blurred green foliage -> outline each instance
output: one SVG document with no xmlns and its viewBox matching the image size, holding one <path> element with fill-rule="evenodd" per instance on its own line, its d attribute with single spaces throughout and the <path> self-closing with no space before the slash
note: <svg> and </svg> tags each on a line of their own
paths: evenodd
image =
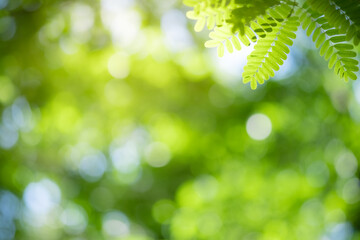
<svg viewBox="0 0 360 240">
<path fill-rule="evenodd" d="M 260 239 L 326 239 L 335 240 L 360 239 L 360 192 L 358 162 L 360 155 L 360 84 L 338 81 L 319 57 L 313 45 L 302 38 L 303 32 L 298 33 L 298 43 L 289 56 L 289 65 L 265 86 L 253 91 L 241 83 L 241 71 L 247 50 L 218 59 L 215 52 L 203 49 L 202 43 L 206 35 L 193 35 L 184 13 L 187 9 L 176 1 L 136 1 L 126 0 L 76 1 L 0 0 L 0 108 L 1 112 L 0 135 L 0 239 L 126 239 L 131 240 L 154 239 Z"/>
</svg>

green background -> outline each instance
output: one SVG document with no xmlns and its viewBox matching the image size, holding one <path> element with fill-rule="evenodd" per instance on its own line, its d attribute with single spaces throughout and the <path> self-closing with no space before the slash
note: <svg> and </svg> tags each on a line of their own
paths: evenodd
<svg viewBox="0 0 360 240">
<path fill-rule="evenodd" d="M 286 65 L 278 74 L 255 91 L 242 84 L 241 71 L 250 48 L 218 58 L 215 51 L 203 48 L 208 32 L 194 34 L 193 23 L 185 18 L 186 8 L 178 1 L 142 0 L 61 1 L 17 0 L 0 0 L 0 239 L 124 239 L 128 240 L 163 239 L 243 239 L 247 240 L 304 239 L 340 240 L 360 239 L 360 191 L 358 161 L 360 154 L 360 85 L 357 81 L 346 83 L 337 78 L 319 55 L 312 42 L 300 30 Z"/>
</svg>

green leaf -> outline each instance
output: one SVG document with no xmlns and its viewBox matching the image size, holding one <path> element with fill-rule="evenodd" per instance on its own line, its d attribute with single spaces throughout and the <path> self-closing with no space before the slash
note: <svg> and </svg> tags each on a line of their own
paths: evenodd
<svg viewBox="0 0 360 240">
<path fill-rule="evenodd" d="M 194 30 L 197 32 L 199 32 L 203 30 L 205 26 L 206 21 L 204 17 L 200 18 L 199 18 L 194 27 Z"/>
<path fill-rule="evenodd" d="M 278 37 L 280 41 L 281 41 L 287 45 L 291 46 L 293 43 L 293 41 L 286 36 L 282 35 L 279 35 Z"/>
<path fill-rule="evenodd" d="M 209 48 L 216 47 L 220 57 L 224 55 L 225 47 L 230 54 L 235 50 L 241 50 L 243 44 L 247 46 L 254 42 L 254 49 L 247 59 L 243 74 L 243 81 L 250 82 L 255 87 L 273 76 L 286 59 L 296 35 L 297 28 L 301 23 L 307 35 L 311 37 L 319 51 L 319 54 L 327 60 L 329 68 L 334 68 L 335 73 L 342 79 L 354 78 L 354 72 L 359 71 L 358 62 L 353 58 L 357 55 L 353 47 L 360 43 L 360 17 L 351 13 L 360 11 L 360 6 L 351 10 L 340 9 L 344 6 L 353 6 L 353 0 L 305 0 L 302 6 L 298 3 L 291 0 L 267 0 L 274 3 L 270 7 L 266 7 L 262 13 L 256 11 L 262 1 L 236 0 L 186 0 L 195 9 L 186 13 L 189 18 L 196 19 L 195 30 L 200 32 L 206 23 L 209 29 L 214 29 L 209 35 L 211 40 L 205 41 L 205 47 Z M 214 28 L 214 24 L 219 25 Z M 352 43 L 348 42 L 353 39 Z"/>
<path fill-rule="evenodd" d="M 357 65 L 360 63 L 358 61 L 352 58 L 342 58 L 341 61 L 349 65 Z"/>
<path fill-rule="evenodd" d="M 216 40 L 209 40 L 205 42 L 204 46 L 207 48 L 211 48 L 218 47 L 219 44 L 221 44 L 221 42 Z"/>
<path fill-rule="evenodd" d="M 251 89 L 254 90 L 257 88 L 257 83 L 255 79 L 254 79 L 252 80 L 251 81 Z"/>
<path fill-rule="evenodd" d="M 236 50 L 239 50 L 237 51 L 241 50 L 241 45 L 239 40 L 237 36 L 233 36 L 232 39 L 233 44 Z"/>
<path fill-rule="evenodd" d="M 233 46 L 229 39 L 228 38 L 225 42 L 226 47 L 229 53 L 232 53 L 233 51 Z"/>
<path fill-rule="evenodd" d="M 313 31 L 313 35 L 312 40 L 315 42 L 318 37 L 319 36 L 321 32 L 321 28 L 316 28 L 314 32 Z"/>
<path fill-rule="evenodd" d="M 331 41 L 335 43 L 343 42 L 346 41 L 346 37 L 343 35 L 339 35 L 341 36 L 335 36 L 330 38 L 330 42 Z"/>
<path fill-rule="evenodd" d="M 329 69 L 333 68 L 334 64 L 335 64 L 337 59 L 337 55 L 335 54 L 333 54 L 329 61 L 328 65 Z"/>
<path fill-rule="evenodd" d="M 351 72 L 347 72 L 348 75 L 350 79 L 355 80 L 357 79 L 357 77 L 355 73 Z"/>
<path fill-rule="evenodd" d="M 307 36 L 310 36 L 312 32 L 313 32 L 316 27 L 316 22 L 311 22 L 306 32 Z"/>
<path fill-rule="evenodd" d="M 334 50 L 334 47 L 332 46 L 330 46 L 325 54 L 324 58 L 326 59 L 324 60 L 328 60 L 331 56 Z"/>
<path fill-rule="evenodd" d="M 339 51 L 338 54 L 339 56 L 344 57 L 356 57 L 356 53 L 353 51 Z"/>
<path fill-rule="evenodd" d="M 214 15 L 209 15 L 207 21 L 207 28 L 210 30 L 214 28 L 215 26 L 215 19 Z"/>
<path fill-rule="evenodd" d="M 308 18 L 305 18 L 305 20 L 302 25 L 302 26 L 304 30 L 307 29 L 311 22 L 311 18 L 310 17 L 306 17 Z"/>
<path fill-rule="evenodd" d="M 239 35 L 239 38 L 242 43 L 246 46 L 249 46 L 250 44 L 250 42 L 248 38 L 244 35 L 245 36 Z"/>
<path fill-rule="evenodd" d="M 320 56 L 323 56 L 326 52 L 328 49 L 330 45 L 330 40 L 326 40 L 322 46 L 320 50 Z"/>
<path fill-rule="evenodd" d="M 326 38 L 326 37 L 325 33 L 324 33 L 320 34 L 320 35 L 317 40 L 315 44 L 316 48 L 319 48 L 324 42 Z"/>
<path fill-rule="evenodd" d="M 198 15 L 193 11 L 190 11 L 186 12 L 187 19 L 188 18 L 194 20 L 198 19 Z"/>
<path fill-rule="evenodd" d="M 349 44 L 345 43 L 347 44 L 343 44 L 341 43 L 339 44 L 335 44 L 334 46 L 336 49 L 341 51 L 346 50 L 352 50 L 354 48 L 353 45 Z"/>
</svg>

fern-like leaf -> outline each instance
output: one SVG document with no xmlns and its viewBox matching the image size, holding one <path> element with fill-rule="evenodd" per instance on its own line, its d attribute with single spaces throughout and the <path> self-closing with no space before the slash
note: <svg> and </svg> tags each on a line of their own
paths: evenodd
<svg viewBox="0 0 360 240">
<path fill-rule="evenodd" d="M 272 32 L 266 34 L 266 38 L 260 39 L 254 47 L 254 51 L 247 57 L 247 64 L 244 68 L 243 77 L 243 82 L 246 83 L 250 82 L 251 89 L 256 89 L 258 83 L 263 84 L 265 80 L 268 80 L 269 78 L 274 76 L 274 71 L 279 70 L 279 66 L 283 64 L 283 60 L 286 60 L 289 52 L 289 48 L 293 43 L 292 39 L 296 37 L 295 33 L 299 25 L 299 21 L 297 16 L 288 17 L 292 10 L 287 4 L 283 4 L 271 10 L 269 10 L 267 18 L 270 24 L 269 18 L 276 22 L 276 26 L 272 27 Z"/>
<path fill-rule="evenodd" d="M 210 30 L 217 26 L 222 26 L 230 17 L 231 9 L 235 7 L 234 3 L 230 2 L 226 0 L 185 0 L 184 3 L 186 5 L 193 8 L 193 10 L 188 11 L 186 15 L 189 19 L 196 20 L 194 28 L 195 31 L 198 32 L 202 31 L 206 27 Z"/>
<path fill-rule="evenodd" d="M 359 16 L 360 12 L 360 2 L 357 0 L 321 0 L 307 0 L 306 4 L 310 5 L 313 10 L 324 15 L 330 25 L 337 29 L 338 29 L 339 33 L 346 34 L 346 40 L 350 41 L 350 40 L 354 39 L 354 44 L 358 45 L 360 41 L 360 20 Z"/>
<path fill-rule="evenodd" d="M 239 50 L 241 50 L 241 45 L 240 41 L 246 46 L 250 45 L 250 40 L 246 37 L 248 36 L 242 36 L 237 34 L 233 34 L 231 26 L 226 25 L 219 27 L 215 27 L 215 29 L 209 34 L 210 40 L 206 41 L 205 43 L 205 47 L 210 48 L 218 47 L 218 56 L 221 57 L 225 54 L 224 53 L 225 46 L 228 51 L 228 52 L 232 53 L 234 49 Z M 255 34 L 249 29 L 251 28 L 246 27 L 246 31 L 247 31 L 249 35 L 251 40 L 256 40 Z"/>
<path fill-rule="evenodd" d="M 360 43 L 360 1 L 356 0 L 334 0 L 334 3 L 344 12 L 351 24 L 347 32 L 348 40 L 354 39 L 354 44 L 357 45 Z"/>
<path fill-rule="evenodd" d="M 213 31 L 209 33 L 210 40 L 204 43 L 206 48 L 218 47 L 218 54 L 221 58 L 224 53 L 223 49 L 225 49 L 224 46 L 226 46 L 226 48 L 231 54 L 233 51 L 232 43 L 236 50 L 241 50 L 240 41 L 243 45 L 248 46 L 253 42 L 257 42 L 258 38 L 266 38 L 267 34 L 273 32 L 273 28 L 275 28 L 278 24 L 278 22 L 283 20 L 284 16 L 279 15 L 275 10 L 275 13 L 271 7 L 270 10 L 275 17 L 268 15 L 262 16 L 258 16 L 253 20 L 249 22 L 249 26 L 244 25 L 241 29 L 234 32 L 234 28 L 232 24 L 228 23 L 220 27 L 215 27 Z M 279 20 L 275 20 L 276 17 Z"/>
<path fill-rule="evenodd" d="M 312 35 L 312 39 L 322 55 L 328 62 L 329 68 L 333 68 L 336 74 L 346 81 L 357 78 L 356 73 L 359 69 L 354 48 L 360 41 L 360 0 L 303 0 L 304 5 L 298 5 L 297 0 L 183 0 L 185 4 L 194 8 L 187 13 L 189 18 L 197 20 L 195 30 L 200 31 L 206 26 L 210 29 L 209 40 L 204 43 L 207 48 L 216 48 L 220 57 L 224 55 L 225 50 L 231 53 L 235 50 L 240 50 L 243 45 L 247 46 L 254 42 L 254 50 L 247 58 L 247 64 L 244 68 L 243 77 L 244 83 L 250 82 L 251 88 L 255 88 L 274 75 L 286 59 L 289 52 L 289 46 L 293 44 L 293 40 L 296 36 L 295 32 L 300 23 L 308 36 Z"/>
<path fill-rule="evenodd" d="M 317 48 L 320 48 L 320 55 L 325 57 L 325 60 L 329 60 L 328 66 L 330 69 L 334 68 L 334 71 L 338 76 L 346 81 L 350 79 L 356 80 L 357 76 L 356 76 L 355 72 L 359 71 L 358 62 L 355 58 L 357 53 L 352 49 L 355 47 L 346 41 L 348 39 L 347 35 L 337 28 L 338 24 L 336 27 L 330 24 L 330 21 L 328 21 L 326 15 L 319 16 L 319 14 L 312 11 L 309 8 L 299 9 L 299 14 L 301 14 L 300 19 L 302 22 L 303 29 L 306 30 L 307 35 L 309 36 L 313 34 L 312 38 L 315 43 Z"/>
<path fill-rule="evenodd" d="M 233 28 L 233 32 L 239 32 L 241 36 L 245 34 L 245 26 L 251 26 L 251 23 L 255 21 L 256 18 L 260 16 L 265 15 L 267 10 L 280 4 L 282 2 L 279 0 L 235 0 L 236 5 L 235 6 L 231 13 L 231 18 L 227 21 L 232 24 Z M 262 29 L 258 27 L 251 29 Z"/>
</svg>

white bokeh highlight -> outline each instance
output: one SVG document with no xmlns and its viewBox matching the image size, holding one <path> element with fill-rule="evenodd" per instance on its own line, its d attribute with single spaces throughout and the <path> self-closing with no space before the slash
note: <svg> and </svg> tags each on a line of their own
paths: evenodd
<svg viewBox="0 0 360 240">
<path fill-rule="evenodd" d="M 257 140 L 263 140 L 267 138 L 270 134 L 272 130 L 272 124 L 270 119 L 266 115 L 259 113 L 252 115 L 247 121 L 246 126 L 246 130 L 248 134 L 252 139 Z"/>
<path fill-rule="evenodd" d="M 171 153 L 167 145 L 163 143 L 159 142 L 154 142 L 147 147 L 145 151 L 145 157 L 146 161 L 150 166 L 155 167 L 162 167 L 168 164 L 171 158 Z"/>
<path fill-rule="evenodd" d="M 130 64 L 128 58 L 128 57 L 125 53 L 119 52 L 111 56 L 108 62 L 108 70 L 109 72 L 113 77 L 117 79 L 121 79 L 125 78 L 129 75 L 130 69 Z"/>
<path fill-rule="evenodd" d="M 336 171 L 340 177 L 345 178 L 349 178 L 355 175 L 356 172 L 358 167 L 358 163 L 356 158 L 352 152 L 350 151 L 345 151 L 340 154 L 339 155 L 335 161 L 335 167 Z"/>
<path fill-rule="evenodd" d="M 61 192 L 57 184 L 52 181 L 48 179 L 44 179 L 37 182 L 33 182 L 28 185 L 25 189 L 23 197 L 25 208 L 23 213 L 24 215 L 22 219 L 28 224 L 36 227 L 40 227 L 46 225 L 52 225 L 56 219 L 54 215 L 59 207 L 61 199 Z"/>
<path fill-rule="evenodd" d="M 64 226 L 66 232 L 70 234 L 81 234 L 86 229 L 87 225 L 87 215 L 85 211 L 82 207 L 78 205 L 73 203 L 69 203 L 64 209 L 61 214 L 60 219 L 60 220 Z"/>
<path fill-rule="evenodd" d="M 98 180 L 102 177 L 105 172 L 107 168 L 107 164 L 105 156 L 100 152 L 97 152 L 97 153 L 89 155 L 84 156 L 81 160 L 79 164 L 79 172 L 82 177 L 87 181 L 90 182 L 94 182 Z"/>
<path fill-rule="evenodd" d="M 119 211 L 114 211 L 108 213 L 103 217 L 102 230 L 104 234 L 110 237 L 124 238 L 130 234 L 130 224 L 128 219 L 126 215 Z"/>
</svg>

